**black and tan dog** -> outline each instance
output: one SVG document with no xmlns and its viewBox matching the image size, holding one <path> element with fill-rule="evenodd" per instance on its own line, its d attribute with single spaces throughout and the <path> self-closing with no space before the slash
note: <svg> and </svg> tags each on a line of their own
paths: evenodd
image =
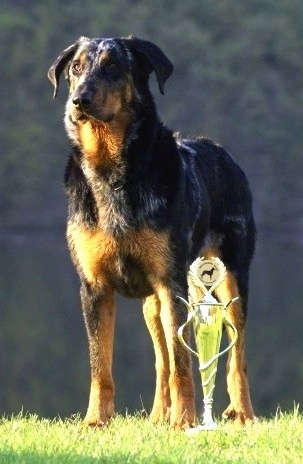
<svg viewBox="0 0 303 464">
<path fill-rule="evenodd" d="M 226 304 L 233 296 L 240 295 L 240 302 L 233 305 L 228 315 L 239 331 L 239 338 L 228 359 L 227 378 L 230 403 L 223 416 L 244 424 L 253 419 L 244 352 L 244 330 L 247 307 L 249 267 L 254 250 L 255 231 L 250 190 L 245 175 L 224 149 L 207 139 L 183 139 L 176 136 L 160 122 L 148 84 L 149 74 L 154 71 L 162 94 L 165 82 L 173 71 L 172 63 L 155 44 L 134 37 L 104 39 L 82 37 L 62 52 L 48 72 L 57 94 L 60 75 L 64 73 L 70 89 L 65 116 L 65 125 L 72 148 L 66 171 L 65 181 L 69 204 L 67 235 L 70 251 L 81 280 L 81 299 L 89 343 L 91 374 L 91 388 L 86 423 L 94 425 L 104 425 L 113 414 L 115 388 L 112 376 L 112 364 L 115 312 L 114 291 L 126 296 L 143 299 L 144 316 L 154 344 L 156 361 L 156 390 L 151 416 L 153 421 L 170 420 L 171 426 L 176 428 L 192 426 L 195 420 L 194 388 L 190 356 L 178 341 L 177 330 L 187 317 L 184 308 L 176 298 L 176 294 L 186 298 L 188 293 L 187 275 L 188 267 L 197 256 L 220 256 L 227 268 L 227 278 L 217 290 L 217 297 Z"/>
</svg>

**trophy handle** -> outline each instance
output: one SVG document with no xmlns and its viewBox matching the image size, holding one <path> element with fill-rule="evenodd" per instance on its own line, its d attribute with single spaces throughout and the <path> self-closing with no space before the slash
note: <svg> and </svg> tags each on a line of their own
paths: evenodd
<svg viewBox="0 0 303 464">
<path fill-rule="evenodd" d="M 233 333 L 233 338 L 230 343 L 223 351 L 219 353 L 219 357 L 224 354 L 228 352 L 235 344 L 237 342 L 238 336 L 238 332 L 235 326 L 229 321 L 225 318 L 224 319 L 224 324 L 232 329 Z"/>
<path fill-rule="evenodd" d="M 234 346 L 237 341 L 238 337 L 238 332 L 236 328 L 231 322 L 227 320 L 225 316 L 224 317 L 224 321 L 223 319 L 224 324 L 232 329 L 234 337 L 233 338 L 228 346 L 224 351 L 220 353 L 220 356 L 228 351 Z M 225 309 L 226 311 L 230 304 L 239 299 L 239 297 L 234 297 L 233 299 L 229 301 L 225 307 Z"/>
<path fill-rule="evenodd" d="M 192 320 L 194 315 L 191 313 L 189 313 L 187 321 L 182 325 L 179 328 L 177 333 L 180 341 L 184 347 L 188 350 L 193 354 L 198 357 L 199 357 L 198 353 L 191 348 L 185 341 L 183 336 L 183 332 L 186 326 L 188 326 L 191 321 Z"/>
<path fill-rule="evenodd" d="M 225 315 L 224 314 L 223 322 L 224 324 L 232 329 L 233 333 L 233 337 L 231 341 L 227 347 L 217 355 L 215 359 L 212 360 L 212 362 L 216 359 L 220 357 L 229 351 L 235 344 L 238 338 L 238 332 L 236 328 L 231 322 L 226 319 Z M 230 304 L 239 299 L 239 297 L 234 297 L 233 299 L 229 301 L 225 307 L 225 313 Z"/>
<path fill-rule="evenodd" d="M 188 302 L 183 298 L 179 296 L 176 297 L 186 306 L 186 307 L 188 311 L 188 316 L 187 320 L 184 324 L 180 326 L 177 333 L 180 341 L 184 347 L 197 357 L 199 356 L 197 352 L 192 349 L 185 341 L 183 336 L 183 332 L 185 328 L 189 325 L 194 316 L 194 314 Z"/>
<path fill-rule="evenodd" d="M 227 347 L 223 350 L 215 355 L 205 363 L 200 364 L 200 369 L 206 369 L 212 364 L 220 357 L 229 351 L 235 344 L 238 338 L 238 333 L 236 328 L 231 322 L 227 320 L 224 315 L 223 322 L 226 326 L 232 329 L 233 333 L 233 337 L 231 341 Z M 184 329 L 188 326 L 194 317 L 194 313 L 191 309 L 191 307 L 187 301 L 183 298 L 179 296 L 176 297 L 185 305 L 188 310 L 188 316 L 187 320 L 184 324 L 179 327 L 178 332 L 178 336 L 180 341 L 184 347 L 197 357 L 199 358 L 199 354 L 195 351 L 186 343 L 184 339 L 183 334 Z M 240 297 L 235 297 L 226 305 L 225 310 L 226 312 L 227 307 L 232 303 Z"/>
<path fill-rule="evenodd" d="M 213 356 L 213 357 L 206 362 L 204 363 L 200 363 L 199 369 L 201 370 L 205 370 L 209 367 L 218 359 L 223 355 L 229 351 L 235 344 L 238 338 L 238 332 L 235 326 L 224 317 L 223 322 L 224 324 L 232 329 L 233 333 L 233 338 L 227 347 Z M 189 348 L 185 343 L 183 339 L 183 345 Z M 191 351 L 191 352 L 197 355 L 197 356 L 199 355 L 192 350 Z"/>
</svg>

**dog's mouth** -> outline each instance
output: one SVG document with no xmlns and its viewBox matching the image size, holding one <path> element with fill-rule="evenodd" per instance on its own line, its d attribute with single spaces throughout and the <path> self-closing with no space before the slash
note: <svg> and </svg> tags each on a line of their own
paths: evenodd
<svg viewBox="0 0 303 464">
<path fill-rule="evenodd" d="M 78 112 L 80 113 L 76 116 L 75 120 L 79 122 L 85 122 L 88 118 L 88 116 L 83 112 Z"/>
<path fill-rule="evenodd" d="M 90 111 L 86 111 L 82 108 L 78 108 L 73 110 L 69 117 L 70 117 L 71 122 L 76 123 L 84 123 L 89 121 L 93 121 L 96 123 L 107 123 L 111 122 L 114 118 L 114 114 L 110 113 L 106 114 L 96 114 Z"/>
</svg>

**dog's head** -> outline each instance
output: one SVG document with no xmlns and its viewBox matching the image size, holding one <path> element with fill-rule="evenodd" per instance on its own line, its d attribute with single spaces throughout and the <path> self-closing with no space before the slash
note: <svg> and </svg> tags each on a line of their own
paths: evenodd
<svg viewBox="0 0 303 464">
<path fill-rule="evenodd" d="M 60 77 L 63 72 L 69 84 L 70 94 L 67 106 L 67 111 L 71 120 L 76 121 L 91 119 L 96 121 L 109 122 L 122 111 L 130 111 L 134 106 L 134 101 L 139 99 L 148 87 L 148 78 L 151 72 L 155 72 L 161 94 L 164 94 L 164 84 L 173 71 L 173 65 L 158 46 L 150 42 L 133 37 L 125 38 L 113 38 L 107 39 L 82 37 L 61 53 L 49 70 L 48 76 L 54 87 L 54 99 L 58 91 Z"/>
</svg>

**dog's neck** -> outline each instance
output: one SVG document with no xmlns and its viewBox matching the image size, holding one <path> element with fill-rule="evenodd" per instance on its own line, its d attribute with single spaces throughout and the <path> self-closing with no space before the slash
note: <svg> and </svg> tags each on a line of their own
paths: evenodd
<svg viewBox="0 0 303 464">
<path fill-rule="evenodd" d="M 112 185 L 124 185 L 130 171 L 132 172 L 132 178 L 141 178 L 146 168 L 149 164 L 154 147 L 152 141 L 154 140 L 156 131 L 161 130 L 162 125 L 154 108 L 153 102 L 151 102 L 147 112 L 144 108 L 139 111 L 131 111 L 118 113 L 113 120 L 109 122 L 99 122 L 92 120 L 80 121 L 72 122 L 66 113 L 65 122 L 66 129 L 72 145 L 76 150 L 79 164 L 82 168 L 88 181 L 94 178 L 94 186 L 102 179 Z M 98 182 L 96 176 L 101 176 Z"/>
<path fill-rule="evenodd" d="M 81 151 L 86 162 L 96 169 L 118 161 L 122 153 L 125 141 L 127 126 L 123 120 L 123 123 L 115 121 L 108 123 L 101 123 L 93 121 L 87 121 L 78 125 L 78 139 Z"/>
</svg>

